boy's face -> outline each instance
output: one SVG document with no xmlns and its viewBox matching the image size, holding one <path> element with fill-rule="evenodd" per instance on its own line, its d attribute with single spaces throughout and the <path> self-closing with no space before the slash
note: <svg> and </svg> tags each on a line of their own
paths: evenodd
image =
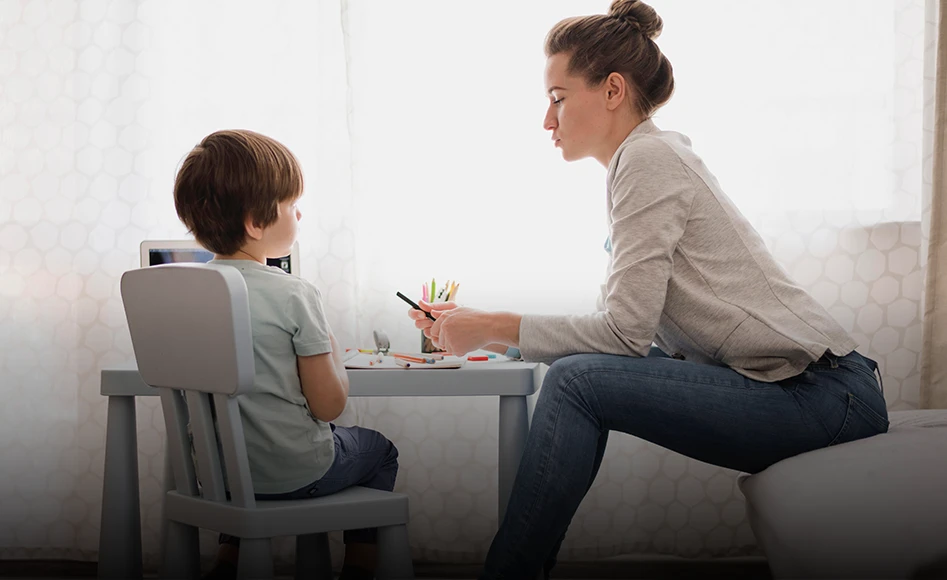
<svg viewBox="0 0 947 580">
<path fill-rule="evenodd" d="M 281 202 L 278 206 L 279 215 L 276 222 L 263 230 L 263 240 L 267 258 L 276 258 L 288 255 L 297 238 L 298 222 L 301 218 L 301 213 L 297 207 L 298 198 Z"/>
</svg>

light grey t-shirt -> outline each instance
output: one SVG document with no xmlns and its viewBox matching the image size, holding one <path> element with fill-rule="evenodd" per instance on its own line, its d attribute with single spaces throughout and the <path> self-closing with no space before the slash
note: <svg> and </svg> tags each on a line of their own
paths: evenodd
<svg viewBox="0 0 947 580">
<path fill-rule="evenodd" d="M 520 324 L 520 349 L 525 359 L 548 362 L 575 353 L 604 353 L 646 357 L 653 342 L 669 354 L 695 362 L 727 366 L 749 378 L 770 383 L 795 376 L 828 351 L 837 356 L 848 354 L 858 345 L 830 315 L 776 263 L 761 238 L 726 195 L 711 172 L 691 148 L 690 139 L 678 133 L 660 130 L 648 119 L 633 130 L 616 151 L 608 167 L 606 204 L 610 239 L 610 261 L 598 312 L 579 316 L 525 315 Z"/>
<path fill-rule="evenodd" d="M 334 440 L 329 424 L 314 418 L 303 394 L 297 368 L 297 356 L 309 356 L 331 352 L 330 329 L 324 313 L 321 294 L 312 283 L 278 269 L 247 260 L 213 260 L 213 264 L 228 265 L 237 268 L 244 277 L 248 291 L 255 366 L 255 392 L 237 397 L 242 419 L 252 482 L 256 493 L 273 494 L 294 491 L 321 478 L 334 461 Z"/>
</svg>

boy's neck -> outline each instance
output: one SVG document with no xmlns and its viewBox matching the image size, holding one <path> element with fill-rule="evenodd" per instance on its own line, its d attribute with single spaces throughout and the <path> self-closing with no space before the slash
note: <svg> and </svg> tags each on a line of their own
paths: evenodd
<svg viewBox="0 0 947 580">
<path fill-rule="evenodd" d="M 250 260 L 261 264 L 266 265 L 266 258 L 257 256 L 264 256 L 263 253 L 258 250 L 254 251 L 254 249 L 245 247 L 238 250 L 235 254 L 227 255 L 215 254 L 215 259 L 220 260 Z"/>
</svg>

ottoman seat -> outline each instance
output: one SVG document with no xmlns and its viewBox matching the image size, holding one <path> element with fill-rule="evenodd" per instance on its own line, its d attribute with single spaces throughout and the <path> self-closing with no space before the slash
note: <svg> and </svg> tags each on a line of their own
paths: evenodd
<svg viewBox="0 0 947 580">
<path fill-rule="evenodd" d="M 746 498 L 748 520 L 767 559 L 774 578 L 910 578 L 924 568 L 947 557 L 947 411 L 940 410 L 889 412 L 889 433 L 810 452 L 780 462 L 757 474 L 740 476 L 739 485 Z"/>
</svg>

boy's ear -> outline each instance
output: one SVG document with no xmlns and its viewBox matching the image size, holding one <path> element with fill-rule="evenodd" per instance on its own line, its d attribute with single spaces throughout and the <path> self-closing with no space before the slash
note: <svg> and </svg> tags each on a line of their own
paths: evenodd
<svg viewBox="0 0 947 580">
<path fill-rule="evenodd" d="M 252 217 L 248 216 L 245 222 L 245 229 L 248 237 L 254 240 L 258 240 L 262 239 L 263 235 L 264 228 L 257 225 Z"/>
</svg>

